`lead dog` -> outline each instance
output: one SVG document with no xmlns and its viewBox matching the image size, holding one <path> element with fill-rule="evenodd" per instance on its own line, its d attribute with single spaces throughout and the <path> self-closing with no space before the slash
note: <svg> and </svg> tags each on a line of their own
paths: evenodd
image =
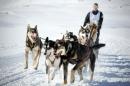
<svg viewBox="0 0 130 86">
<path fill-rule="evenodd" d="M 32 52 L 32 56 L 33 62 L 32 66 L 36 71 L 38 67 L 38 66 L 41 53 L 42 48 L 42 44 L 43 45 L 41 40 L 38 35 L 37 25 L 33 28 L 29 27 L 31 26 L 29 25 L 28 24 L 27 29 L 26 41 L 25 54 L 24 69 L 27 69 L 28 67 L 28 55 L 30 50 Z"/>
<path fill-rule="evenodd" d="M 45 53 L 44 54 L 46 57 L 45 61 L 46 69 L 46 74 L 48 74 L 48 83 L 52 80 L 54 79 L 56 71 L 59 70 L 60 67 L 62 63 L 61 58 L 55 55 L 54 50 L 54 49 L 56 46 L 55 45 L 55 41 L 49 40 L 48 36 L 45 40 L 44 45 Z M 62 54 L 66 53 L 62 50 L 64 49 L 59 49 L 61 50 L 57 51 L 57 53 L 62 55 Z"/>
<path fill-rule="evenodd" d="M 100 48 L 105 46 L 104 44 L 100 44 L 92 46 L 91 45 L 91 40 L 90 38 L 87 45 L 82 45 L 77 42 L 70 41 L 68 42 L 64 42 L 64 40 L 58 40 L 56 43 L 56 45 L 62 47 L 60 46 L 64 47 L 65 51 L 67 51 L 69 51 L 64 53 L 66 54 L 62 55 L 57 55 L 63 59 L 63 63 L 64 77 L 64 84 L 67 84 L 68 68 L 68 63 L 74 64 L 75 65 L 71 71 L 71 75 L 70 79 L 71 81 L 69 82 L 73 83 L 75 80 L 75 73 L 77 70 L 80 76 L 80 80 L 83 80 L 82 71 L 82 69 L 88 60 L 90 60 L 90 65 L 91 75 L 90 80 L 94 79 L 93 78 L 94 71 L 95 65 L 95 57 L 96 59 L 94 52 L 93 54 L 93 49 L 100 49 Z M 59 49 L 59 47 L 55 48 L 54 47 L 54 51 L 60 50 Z M 70 46 L 73 46 L 68 50 L 68 46 L 72 45 Z"/>
</svg>

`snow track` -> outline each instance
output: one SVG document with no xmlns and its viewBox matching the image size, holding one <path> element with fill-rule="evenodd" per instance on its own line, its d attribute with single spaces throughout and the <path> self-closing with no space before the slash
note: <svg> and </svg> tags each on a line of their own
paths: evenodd
<svg viewBox="0 0 130 86">
<path fill-rule="evenodd" d="M 14 56 L 7 58 L 9 57 L 4 58 L 0 58 L 0 64 L 5 64 L 1 66 L 0 71 L 0 86 L 40 86 L 47 85 L 56 86 L 60 86 L 62 85 L 63 77 L 62 78 L 63 73 L 62 68 L 58 71 L 54 80 L 51 84 L 48 84 L 48 79 L 46 74 L 45 73 L 44 57 L 43 54 L 40 60 L 39 70 L 35 70 L 31 69 L 31 65 L 30 64 L 29 69 L 24 70 L 23 67 L 23 54 L 21 55 L 17 55 L 13 57 Z M 129 86 L 130 82 L 130 60 L 129 56 L 123 56 L 105 55 L 99 55 L 99 57 L 96 62 L 96 66 L 95 70 L 94 79 L 91 83 L 89 80 L 89 71 L 83 72 L 84 78 L 84 80 L 79 82 L 79 77 L 76 73 L 76 79 L 75 83 L 72 84 L 68 83 L 68 86 Z M 74 66 L 70 65 L 69 68 L 69 73 L 67 74 L 70 74 L 70 69 Z M 31 58 L 29 59 L 31 60 Z M 31 61 L 29 62 L 31 63 Z"/>
</svg>

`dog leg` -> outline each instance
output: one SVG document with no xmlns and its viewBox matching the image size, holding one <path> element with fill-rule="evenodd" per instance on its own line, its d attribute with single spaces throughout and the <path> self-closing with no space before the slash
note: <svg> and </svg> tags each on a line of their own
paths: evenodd
<svg viewBox="0 0 130 86">
<path fill-rule="evenodd" d="M 63 66 L 64 78 L 64 84 L 67 84 L 67 80 L 68 72 L 68 62 L 64 62 L 63 60 Z"/>
<path fill-rule="evenodd" d="M 38 70 L 37 69 L 39 64 L 39 61 L 41 53 L 40 51 L 36 60 L 36 65 L 35 63 L 34 69 Z"/>
<path fill-rule="evenodd" d="M 79 68 L 78 71 L 78 73 L 80 77 L 80 81 L 83 80 L 82 69 L 84 68 Z"/>
<path fill-rule="evenodd" d="M 50 67 L 48 67 L 48 83 L 50 83 Z"/>
<path fill-rule="evenodd" d="M 78 70 L 84 66 L 84 61 L 82 61 L 80 62 L 74 66 L 74 67 L 71 71 L 70 83 L 74 83 L 75 79 L 75 71 Z M 81 73 L 81 75 L 82 75 L 82 74 Z"/>
<path fill-rule="evenodd" d="M 94 80 L 93 79 L 94 71 L 95 67 L 95 63 L 96 59 L 95 55 L 93 54 L 91 58 L 90 56 L 90 73 L 91 71 L 90 81 Z"/>
<path fill-rule="evenodd" d="M 73 83 L 74 83 L 75 79 L 75 70 L 72 69 L 71 72 L 70 82 Z"/>
<path fill-rule="evenodd" d="M 36 55 L 36 52 L 33 48 L 32 53 L 32 57 L 33 61 L 32 66 L 33 68 L 35 64 Z"/>
<path fill-rule="evenodd" d="M 33 57 L 33 63 L 32 67 L 36 70 L 37 70 L 36 65 L 36 61 L 38 57 L 38 52 L 34 53 L 32 54 L 34 54 Z"/>
<path fill-rule="evenodd" d="M 24 69 L 27 69 L 28 67 L 28 59 L 29 49 L 30 48 L 26 47 L 25 52 L 25 58 L 24 65 Z"/>
<path fill-rule="evenodd" d="M 90 60 L 88 60 L 87 62 L 86 60 L 84 67 L 83 72 L 86 73 L 88 69 L 88 67 Z"/>
<path fill-rule="evenodd" d="M 53 80 L 55 76 L 55 74 L 57 70 L 56 68 L 53 68 L 53 70 L 51 74 L 51 80 Z"/>
<path fill-rule="evenodd" d="M 33 58 L 33 67 L 36 71 L 38 67 L 38 66 L 41 53 L 41 50 L 35 50 L 37 51 L 33 51 L 37 53 L 34 53 Z"/>
<path fill-rule="evenodd" d="M 93 79 L 94 72 L 91 72 L 90 81 L 94 80 Z"/>
<path fill-rule="evenodd" d="M 48 74 L 48 66 L 46 64 L 46 74 Z"/>
</svg>

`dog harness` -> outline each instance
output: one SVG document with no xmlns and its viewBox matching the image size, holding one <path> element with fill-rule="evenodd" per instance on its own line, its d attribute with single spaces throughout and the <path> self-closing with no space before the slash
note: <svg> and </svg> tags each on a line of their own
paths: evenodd
<svg viewBox="0 0 130 86">
<path fill-rule="evenodd" d="M 52 65 L 53 67 L 54 65 L 54 61 L 55 63 L 56 58 L 52 52 L 52 48 L 51 47 L 49 51 L 48 49 L 48 55 L 46 55 L 46 59 L 48 59 Z M 49 57 L 54 57 L 54 59 L 53 59 Z"/>
</svg>

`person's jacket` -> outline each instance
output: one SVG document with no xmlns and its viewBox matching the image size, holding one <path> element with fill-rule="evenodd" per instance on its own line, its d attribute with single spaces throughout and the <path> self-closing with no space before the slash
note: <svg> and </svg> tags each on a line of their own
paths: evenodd
<svg viewBox="0 0 130 86">
<path fill-rule="evenodd" d="M 98 12 L 100 12 L 100 17 L 98 23 L 98 29 L 100 29 L 102 25 L 103 19 L 103 13 L 102 12 L 97 10 L 98 11 L 93 11 L 91 12 L 95 15 L 97 15 Z M 86 26 L 87 23 L 90 23 L 90 11 L 85 18 L 85 20 L 83 26 Z"/>
</svg>

